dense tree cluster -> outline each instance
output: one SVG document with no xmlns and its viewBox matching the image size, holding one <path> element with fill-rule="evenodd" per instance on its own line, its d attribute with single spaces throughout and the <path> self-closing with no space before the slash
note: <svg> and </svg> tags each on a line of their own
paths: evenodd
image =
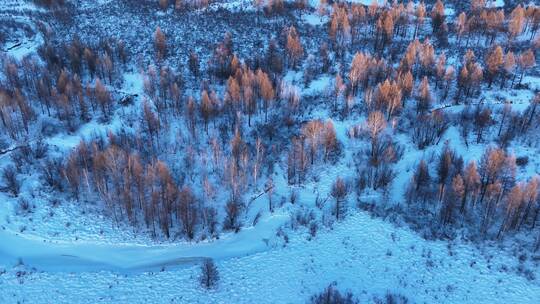
<svg viewBox="0 0 540 304">
<path fill-rule="evenodd" d="M 435 170 L 430 170 L 425 160 L 421 160 L 416 168 L 406 191 L 406 200 L 410 208 L 419 209 L 431 212 L 441 225 L 447 225 L 460 221 L 465 221 L 478 229 L 478 234 L 495 236 L 499 236 L 506 231 L 534 228 L 540 211 L 538 182 L 540 177 L 536 176 L 527 181 L 516 182 L 516 158 L 499 148 L 490 146 L 485 151 L 478 165 L 474 160 L 465 164 L 462 157 L 446 145 L 437 157 L 437 165 Z"/>
</svg>

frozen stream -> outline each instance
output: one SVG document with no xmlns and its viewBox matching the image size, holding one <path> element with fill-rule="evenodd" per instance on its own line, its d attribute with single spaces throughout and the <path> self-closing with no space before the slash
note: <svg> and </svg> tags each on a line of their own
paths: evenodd
<svg viewBox="0 0 540 304">
<path fill-rule="evenodd" d="M 263 218 L 256 227 L 249 227 L 242 230 L 237 234 L 223 234 L 222 239 L 208 242 L 192 243 L 183 242 L 178 244 L 151 245 L 129 244 L 107 244 L 95 242 L 81 242 L 58 241 L 53 242 L 37 237 L 14 232 L 6 229 L 0 230 L 0 264 L 15 265 L 20 259 L 26 265 L 41 270 L 59 272 L 92 271 L 107 270 L 117 272 L 130 272 L 154 270 L 167 266 L 190 264 L 205 258 L 221 259 L 241 256 L 266 250 L 268 246 L 264 240 L 274 235 L 277 228 L 287 217 L 283 215 L 275 215 L 271 217 Z"/>
</svg>

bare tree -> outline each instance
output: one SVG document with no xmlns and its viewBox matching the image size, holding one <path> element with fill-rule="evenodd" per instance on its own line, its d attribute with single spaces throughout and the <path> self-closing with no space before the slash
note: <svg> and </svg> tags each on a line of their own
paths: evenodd
<svg viewBox="0 0 540 304">
<path fill-rule="evenodd" d="M 317 154 L 319 146 L 322 142 L 322 138 L 321 137 L 324 126 L 321 120 L 312 120 L 305 125 L 302 129 L 302 133 L 307 140 L 310 147 L 310 153 L 311 165 L 315 164 L 314 163 L 315 155 Z"/>
<path fill-rule="evenodd" d="M 189 239 L 193 239 L 195 231 L 195 226 L 197 223 L 199 215 L 198 216 L 199 211 L 197 207 L 196 199 L 190 188 L 186 187 L 183 187 L 179 194 L 179 198 L 178 213 L 182 222 L 183 228 Z"/>
<path fill-rule="evenodd" d="M 240 214 L 242 207 L 241 203 L 239 201 L 235 200 L 231 200 L 225 205 L 226 216 L 224 224 L 224 228 L 227 229 L 238 231 L 240 227 L 240 223 L 238 222 L 238 218 Z"/>
<path fill-rule="evenodd" d="M 379 111 L 375 111 L 370 113 L 366 122 L 366 126 L 368 130 L 371 143 L 371 157 L 374 158 L 376 157 L 375 153 L 377 153 L 380 140 L 380 135 L 386 128 L 386 121 L 383 114 Z"/>
<path fill-rule="evenodd" d="M 267 180 L 265 184 L 265 192 L 266 192 L 268 196 L 268 200 L 269 210 L 272 214 L 274 211 L 273 198 L 272 198 L 274 191 L 274 184 L 273 180 L 270 175 Z"/>
<path fill-rule="evenodd" d="M 427 163 L 423 160 L 421 160 L 412 177 L 408 187 L 405 193 L 406 199 L 409 204 L 413 202 L 422 202 L 423 207 L 426 207 L 426 203 L 432 200 L 434 193 L 432 187 L 432 179 L 428 169 Z"/>
<path fill-rule="evenodd" d="M 193 51 L 191 51 L 189 56 L 188 63 L 189 69 L 192 74 L 196 77 L 199 75 L 200 71 L 200 67 L 199 58 L 197 54 Z"/>
<path fill-rule="evenodd" d="M 98 77 L 95 82 L 95 87 L 94 92 L 97 100 L 100 106 L 105 119 L 109 119 L 112 111 L 112 98 L 108 90 L 102 83 Z"/>
</svg>

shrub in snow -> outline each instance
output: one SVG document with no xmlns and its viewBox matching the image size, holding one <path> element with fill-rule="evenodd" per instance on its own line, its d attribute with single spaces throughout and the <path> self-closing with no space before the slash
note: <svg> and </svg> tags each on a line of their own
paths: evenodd
<svg viewBox="0 0 540 304">
<path fill-rule="evenodd" d="M 16 170 L 14 166 L 10 165 L 5 168 L 2 172 L 2 181 L 4 185 L 3 188 L 8 192 L 15 196 L 18 196 L 20 189 L 20 184 L 18 180 L 16 174 L 17 176 Z"/>
<path fill-rule="evenodd" d="M 18 201 L 18 205 L 17 214 L 27 214 L 31 211 L 30 209 L 31 207 L 29 201 L 26 199 L 22 198 Z"/>
<path fill-rule="evenodd" d="M 352 292 L 347 292 L 343 294 L 336 288 L 336 284 L 335 282 L 326 287 L 322 292 L 312 296 L 309 303 L 314 304 L 352 304 L 359 303 L 353 296 Z"/>
<path fill-rule="evenodd" d="M 217 269 L 217 268 L 212 259 L 206 259 L 201 266 L 201 271 L 200 280 L 201 286 L 207 289 L 215 288 L 214 287 L 218 285 L 217 284 L 219 280 L 219 273 Z"/>
<path fill-rule="evenodd" d="M 394 294 L 389 292 L 389 293 L 386 294 L 385 299 L 380 301 L 376 301 L 376 303 L 387 304 L 405 304 L 409 303 L 409 302 L 407 298 L 403 296 L 398 294 Z"/>
</svg>

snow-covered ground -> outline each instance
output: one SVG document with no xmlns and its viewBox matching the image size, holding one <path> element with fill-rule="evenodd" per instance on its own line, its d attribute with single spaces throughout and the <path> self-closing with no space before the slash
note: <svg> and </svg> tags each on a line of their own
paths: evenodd
<svg viewBox="0 0 540 304">
<path fill-rule="evenodd" d="M 260 252 L 244 252 L 235 257 L 213 251 L 200 252 L 178 251 L 176 246 L 166 247 L 138 247 L 134 250 L 111 250 L 108 260 L 98 249 L 94 261 L 83 263 L 77 273 L 68 267 L 62 271 L 62 264 L 73 255 L 84 255 L 90 258 L 92 254 L 84 251 L 99 245 L 89 244 L 79 247 L 69 244 L 31 247 L 35 253 L 43 248 L 43 265 L 26 265 L 11 268 L 13 262 L 8 262 L 7 272 L 0 274 L 0 299 L 2 303 L 51 303 L 52 298 L 55 303 L 148 303 L 303 303 L 314 293 L 336 280 L 341 289 L 352 289 L 363 303 L 382 296 L 388 291 L 404 294 L 413 303 L 535 303 L 540 297 L 540 285 L 512 272 L 516 261 L 505 254 L 464 245 L 453 245 L 443 241 L 427 242 L 406 228 L 396 228 L 391 224 L 359 212 L 333 228 L 322 232 L 309 242 L 306 233 L 290 232 L 288 244 L 274 238 L 267 243 L 276 247 Z M 190 265 L 188 257 L 197 257 L 211 254 L 223 256 L 216 260 L 221 279 L 217 290 L 202 290 L 198 283 L 199 267 Z M 125 260 L 126 266 L 133 262 L 135 252 L 146 260 L 147 265 L 164 266 L 164 271 L 147 271 L 140 273 L 127 273 L 120 268 L 115 271 L 99 270 L 94 267 L 101 262 Z M 42 272 L 43 267 L 55 267 L 55 272 Z M 266 244 L 265 240 L 253 238 L 256 244 Z M 161 259 L 166 254 L 169 260 Z M 189 264 L 180 265 L 183 260 Z"/>
<path fill-rule="evenodd" d="M 505 5 L 505 1 L 503 0 L 490 0 L 488 1 L 487 2 L 487 7 L 492 7 L 497 8 L 504 7 Z"/>
</svg>

